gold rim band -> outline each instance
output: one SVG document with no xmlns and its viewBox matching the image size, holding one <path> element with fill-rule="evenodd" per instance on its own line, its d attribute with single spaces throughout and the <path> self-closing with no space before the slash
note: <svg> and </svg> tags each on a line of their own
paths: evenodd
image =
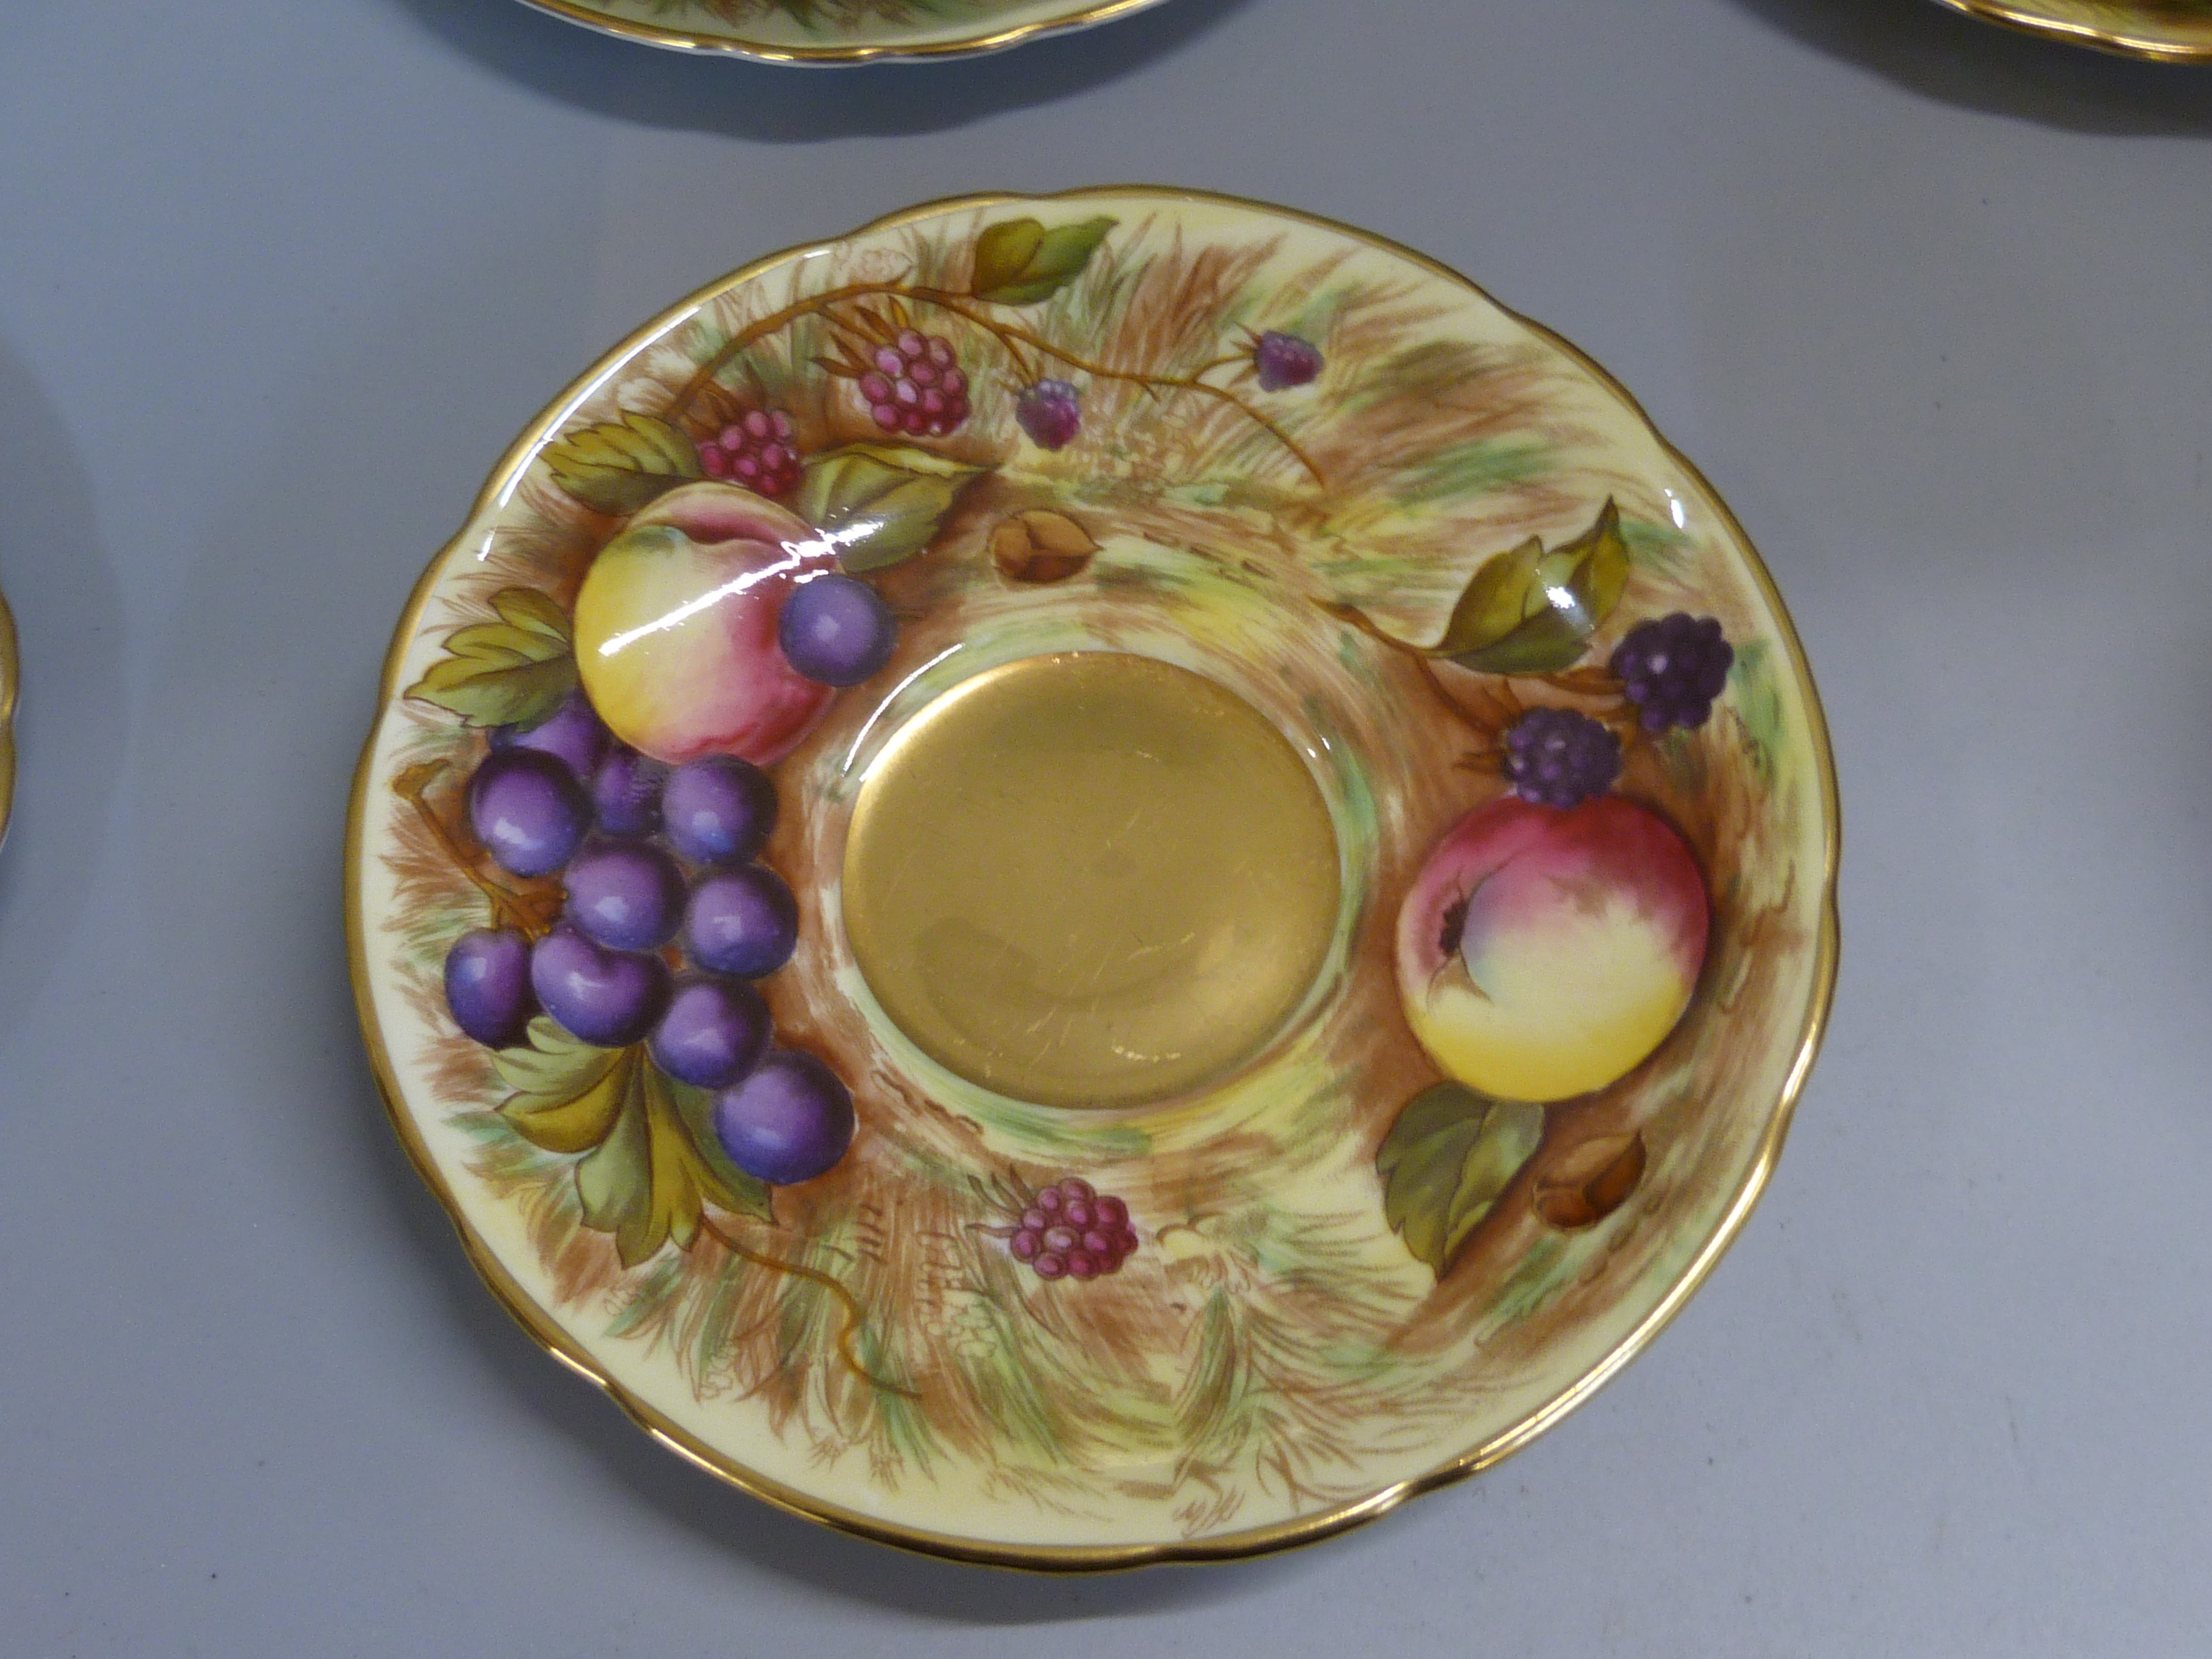
<svg viewBox="0 0 2212 1659">
<path fill-rule="evenodd" d="M 930 58 L 994 52 L 1046 34 L 1078 30 L 1119 18 L 1160 3 L 1160 0 L 1110 0 L 1066 15 L 945 40 L 901 44 L 810 46 L 756 42 L 736 35 L 704 34 L 621 19 L 569 0 L 524 0 L 527 4 L 598 33 L 673 51 L 738 57 L 764 63 L 817 66 Z"/>
<path fill-rule="evenodd" d="M 1939 0 L 1939 3 L 1968 16 L 2048 40 L 2145 60 L 2175 64 L 2212 64 L 2212 38 L 2197 46 L 2099 28 L 2092 25 L 2066 22 L 2000 0 Z"/>
<path fill-rule="evenodd" d="M 13 618 L 3 598 L 0 598 L 0 837 L 4 837 L 11 817 L 16 768 L 14 720 L 20 691 L 20 653 Z"/>
</svg>

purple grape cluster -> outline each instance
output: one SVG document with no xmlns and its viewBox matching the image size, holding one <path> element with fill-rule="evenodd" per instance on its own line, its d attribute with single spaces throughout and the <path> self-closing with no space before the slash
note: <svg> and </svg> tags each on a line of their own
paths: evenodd
<svg viewBox="0 0 2212 1659">
<path fill-rule="evenodd" d="M 874 368 L 860 379 L 860 390 L 878 426 L 885 432 L 942 437 L 963 424 L 969 411 L 967 380 L 949 340 L 908 328 L 870 354 Z"/>
<path fill-rule="evenodd" d="M 1609 789 L 1621 770 L 1621 746 L 1616 734 L 1598 721 L 1572 710 L 1538 707 L 1520 716 L 1504 732 L 1505 774 L 1516 793 L 1527 800 L 1560 809 L 1570 809 Z"/>
<path fill-rule="evenodd" d="M 1271 392 L 1304 386 L 1316 379 L 1324 365 L 1323 355 L 1315 344 L 1297 336 L 1277 331 L 1262 332 L 1253 348 L 1253 360 L 1261 389 Z"/>
<path fill-rule="evenodd" d="M 1723 689 L 1735 655 L 1717 620 L 1678 612 L 1635 626 L 1615 649 L 1608 665 L 1637 709 L 1643 729 L 1655 734 L 1674 727 L 1696 728 L 1710 717 L 1712 702 Z"/>
<path fill-rule="evenodd" d="M 1043 1279 L 1090 1279 L 1117 1273 L 1139 1244 L 1125 1202 L 1117 1197 L 1098 1195 L 1089 1182 L 1072 1176 L 1039 1192 L 1022 1214 L 1008 1243 L 1011 1253 Z"/>
<path fill-rule="evenodd" d="M 751 410 L 723 428 L 718 435 L 697 445 L 701 464 L 708 477 L 732 481 L 768 498 L 781 498 L 795 491 L 802 478 L 801 454 L 794 441 L 793 423 L 784 411 L 764 409 Z"/>
<path fill-rule="evenodd" d="M 672 769 L 617 742 L 580 695 L 535 727 L 498 731 L 467 788 L 467 817 L 478 841 L 501 868 L 522 878 L 561 877 L 565 901 L 558 921 L 534 940 L 518 928 L 474 929 L 457 941 L 445 963 L 445 994 L 457 1024 L 471 1039 L 496 1048 L 520 1043 L 541 1011 L 579 1042 L 609 1048 L 644 1043 L 652 1063 L 671 1079 L 716 1094 L 712 1114 L 718 1139 L 738 1168 L 773 1184 L 807 1180 L 836 1164 L 851 1142 L 854 1121 L 850 1094 L 830 1068 L 811 1055 L 773 1048 L 769 1010 L 752 981 L 781 969 L 796 949 L 799 907 L 781 878 L 757 860 L 775 823 L 778 798 L 768 775 L 743 760 L 716 756 Z"/>
<path fill-rule="evenodd" d="M 1059 451 L 1074 440 L 1080 431 L 1081 417 L 1079 391 L 1070 381 L 1045 378 L 1030 387 L 1018 398 L 1015 413 L 1018 422 L 1034 444 L 1047 451 Z"/>
</svg>

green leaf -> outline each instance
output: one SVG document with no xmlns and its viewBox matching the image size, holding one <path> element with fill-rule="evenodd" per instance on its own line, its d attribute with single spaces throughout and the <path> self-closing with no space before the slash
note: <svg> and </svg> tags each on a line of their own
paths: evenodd
<svg viewBox="0 0 2212 1659">
<path fill-rule="evenodd" d="M 596 1149 L 576 1164 L 575 1178 L 586 1226 L 619 1235 L 637 1224 L 650 1211 L 653 1176 L 650 1133 L 638 1077 L 641 1067 L 635 1062 L 620 1066 L 620 1104 L 611 1128 Z"/>
<path fill-rule="evenodd" d="M 581 1153 L 605 1140 L 622 1108 L 626 1081 L 623 1051 L 599 1048 L 577 1042 L 542 1015 L 531 1024 L 531 1045 L 501 1051 L 495 1061 L 498 1075 L 512 1093 L 498 1109 L 520 1134 L 542 1149 L 558 1153 Z"/>
<path fill-rule="evenodd" d="M 736 1167 L 723 1150 L 713 1125 L 713 1093 L 663 1078 L 663 1085 L 694 1146 L 700 1165 L 698 1174 L 703 1195 L 719 1207 L 733 1212 L 748 1214 L 773 1222 L 769 1186 Z"/>
<path fill-rule="evenodd" d="M 501 621 L 463 626 L 447 638 L 446 656 L 434 662 L 406 695 L 435 703 L 474 726 L 533 725 L 553 714 L 578 684 L 568 618 L 551 599 L 532 589 L 510 588 L 494 595 L 492 605 Z"/>
<path fill-rule="evenodd" d="M 888 567 L 914 556 L 927 547 L 963 490 L 984 471 L 916 448 L 858 443 L 809 458 L 794 510 L 836 544 L 842 568 L 855 574 Z"/>
<path fill-rule="evenodd" d="M 616 517 L 632 514 L 677 485 L 705 476 L 695 447 L 683 433 L 665 421 L 631 413 L 617 422 L 588 427 L 548 446 L 542 453 L 557 484 L 569 495 L 593 511 Z"/>
<path fill-rule="evenodd" d="M 580 1118 L 588 1105 L 605 1115 L 596 1146 L 576 1164 L 575 1179 L 586 1226 L 613 1235 L 622 1265 L 632 1268 L 657 1254 L 666 1243 L 687 1251 L 697 1240 L 706 1204 L 771 1219 L 769 1188 L 730 1164 L 711 1130 L 711 1095 L 671 1082 L 635 1048 L 607 1054 L 608 1070 L 582 1097 L 547 1110 Z"/>
<path fill-rule="evenodd" d="M 1631 566 L 1616 503 L 1609 497 L 1589 532 L 1547 553 L 1536 538 L 1486 562 L 1469 580 L 1442 636 L 1428 651 L 1477 672 L 1502 674 L 1542 674 L 1568 668 L 1582 655 L 1586 641 L 1619 605 Z"/>
<path fill-rule="evenodd" d="M 1026 218 L 1001 222 L 987 228 L 977 238 L 970 291 L 974 298 L 991 303 L 1020 307 L 1048 298 L 1081 272 L 1115 221 L 1109 217 L 1099 217 L 1047 230 L 1036 218 Z"/>
<path fill-rule="evenodd" d="M 636 1094 L 646 1125 L 649 1179 L 643 1210 L 625 1215 L 617 1232 L 617 1252 L 624 1267 L 634 1267 L 656 1253 L 664 1243 L 672 1241 L 679 1249 L 689 1249 L 696 1239 L 703 1211 L 699 1155 L 668 1093 L 666 1081 L 653 1066 L 641 1062 Z"/>
<path fill-rule="evenodd" d="M 1442 1275 L 1542 1139 L 1545 1115 L 1540 1105 L 1492 1100 L 1459 1084 L 1447 1082 L 1425 1089 L 1406 1106 L 1377 1152 L 1377 1170 L 1384 1183 L 1385 1217 L 1413 1255 Z"/>
</svg>

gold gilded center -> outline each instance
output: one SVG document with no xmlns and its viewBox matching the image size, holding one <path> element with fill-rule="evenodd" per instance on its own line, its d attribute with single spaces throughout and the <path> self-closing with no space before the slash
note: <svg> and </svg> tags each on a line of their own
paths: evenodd
<svg viewBox="0 0 2212 1659">
<path fill-rule="evenodd" d="M 1339 906 L 1339 854 L 1325 801 L 1297 751 L 1265 717 L 1224 687 L 1188 670 L 1135 654 L 1085 652 L 1029 658 L 976 676 L 933 703 L 893 740 L 864 782 L 850 826 L 842 874 L 844 921 L 862 974 L 885 1012 L 923 1051 L 956 1073 L 1000 1093 L 1055 1107 L 1125 1106 L 1185 1092 L 1226 1076 L 1265 1046 L 1303 1001 L 1327 957 Z"/>
</svg>

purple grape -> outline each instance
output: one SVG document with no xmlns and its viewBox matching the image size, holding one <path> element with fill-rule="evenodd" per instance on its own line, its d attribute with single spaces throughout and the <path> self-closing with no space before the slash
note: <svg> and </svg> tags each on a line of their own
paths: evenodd
<svg viewBox="0 0 2212 1659">
<path fill-rule="evenodd" d="M 855 1128 L 853 1103 L 847 1087 L 824 1063 L 808 1053 L 775 1049 L 741 1082 L 722 1092 L 715 1103 L 714 1122 L 723 1149 L 738 1168 L 771 1185 L 790 1185 L 814 1178 L 836 1164 L 849 1146 Z"/>
<path fill-rule="evenodd" d="M 1621 765 L 1620 741 L 1608 728 L 1586 715 L 1561 708 L 1537 708 L 1522 715 L 1505 732 L 1505 772 L 1516 792 L 1522 799 L 1559 809 L 1570 809 L 1607 791 L 1619 775 Z"/>
<path fill-rule="evenodd" d="M 600 832 L 615 838 L 633 839 L 655 835 L 663 828 L 662 792 L 670 770 L 663 763 L 653 760 L 624 745 L 616 745 L 592 775 L 590 790 Z"/>
<path fill-rule="evenodd" d="M 1724 688 L 1735 654 L 1717 619 L 1679 612 L 1638 625 L 1624 638 L 1609 659 L 1612 672 L 1622 680 L 1626 697 L 1638 707 L 1640 725 L 1655 734 L 1675 726 L 1696 728 L 1710 717 L 1712 702 Z"/>
<path fill-rule="evenodd" d="M 493 749 L 522 748 L 548 754 L 562 762 L 579 781 L 587 781 L 592 778 L 610 741 L 610 735 L 581 691 L 572 694 L 554 714 L 532 727 L 507 726 L 496 729 L 490 738 Z"/>
<path fill-rule="evenodd" d="M 760 769 L 736 757 L 714 757 L 685 764 L 670 775 L 662 790 L 661 805 L 665 830 L 678 854 L 696 864 L 740 865 L 753 858 L 765 843 L 775 825 L 778 805 L 773 783 Z"/>
<path fill-rule="evenodd" d="M 699 967 L 724 975 L 755 979 L 775 972 L 789 960 L 797 943 L 799 911 L 789 889 L 774 872 L 760 866 L 748 866 L 706 876 L 693 889 L 684 923 L 684 946 L 691 961 Z"/>
<path fill-rule="evenodd" d="M 1080 431 L 1081 418 L 1079 390 L 1071 383 L 1059 379 L 1041 380 L 1022 394 L 1016 404 L 1016 420 L 1032 441 L 1046 451 L 1059 451 L 1074 440 Z"/>
<path fill-rule="evenodd" d="M 771 1033 L 769 1011 L 760 994 L 744 981 L 705 975 L 688 975 L 677 979 L 665 1012 L 648 1039 L 650 1056 L 663 1073 L 679 1081 L 702 1088 L 722 1089 L 744 1078 L 766 1051 Z"/>
<path fill-rule="evenodd" d="M 462 1031 L 478 1042 L 495 1049 L 520 1042 L 538 1005 L 531 983 L 531 946 L 526 935 L 514 929 L 478 929 L 462 934 L 446 959 L 444 981 L 447 1005 Z"/>
<path fill-rule="evenodd" d="M 896 641 L 896 623 L 889 608 L 869 584 L 849 576 L 825 574 L 804 581 L 786 600 L 779 618 L 778 638 L 785 659 L 797 673 L 816 683 L 836 687 L 852 686 L 867 679 L 884 665 Z"/>
<path fill-rule="evenodd" d="M 590 819 L 590 807 L 580 787 L 564 763 L 537 749 L 511 747 L 491 753 L 477 769 L 468 789 L 468 812 L 476 837 L 501 866 L 514 875 L 528 878 L 549 875 L 562 868 L 576 851 Z"/>
<path fill-rule="evenodd" d="M 1302 386 L 1316 380 L 1323 367 L 1323 357 L 1317 347 L 1299 337 L 1271 330 L 1261 335 L 1254 350 L 1254 360 L 1261 389 L 1270 392 Z"/>
<path fill-rule="evenodd" d="M 531 982 L 544 1011 L 570 1034 L 584 1042 L 605 1048 L 621 1048 L 641 1040 L 653 1028 L 667 1000 L 670 978 L 665 964 L 657 957 L 605 950 L 569 925 L 562 924 L 541 939 L 533 949 L 531 962 Z"/>
<path fill-rule="evenodd" d="M 571 860 L 564 877 L 568 918 L 592 941 L 615 950 L 638 951 L 653 951 L 673 938 L 682 921 L 687 895 L 684 878 L 672 858 L 655 846 L 639 842 L 608 842 L 588 846 Z"/>
</svg>

